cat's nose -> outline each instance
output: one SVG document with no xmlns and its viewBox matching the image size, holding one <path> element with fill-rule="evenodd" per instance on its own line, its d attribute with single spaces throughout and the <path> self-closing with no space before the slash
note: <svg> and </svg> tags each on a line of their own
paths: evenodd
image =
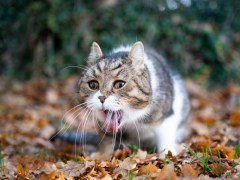
<svg viewBox="0 0 240 180">
<path fill-rule="evenodd" d="M 101 103 L 105 103 L 104 102 L 107 97 L 105 96 L 100 96 L 98 97 Z"/>
</svg>

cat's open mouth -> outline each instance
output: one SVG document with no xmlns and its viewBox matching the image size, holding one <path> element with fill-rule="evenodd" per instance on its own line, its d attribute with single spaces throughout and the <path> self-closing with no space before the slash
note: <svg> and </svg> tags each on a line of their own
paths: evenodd
<svg viewBox="0 0 240 180">
<path fill-rule="evenodd" d="M 106 116 L 105 119 L 104 124 L 104 128 L 106 132 L 110 132 L 113 131 L 118 132 L 118 126 L 120 125 L 122 117 L 122 110 L 115 111 L 109 110 L 105 110 L 104 112 Z"/>
</svg>

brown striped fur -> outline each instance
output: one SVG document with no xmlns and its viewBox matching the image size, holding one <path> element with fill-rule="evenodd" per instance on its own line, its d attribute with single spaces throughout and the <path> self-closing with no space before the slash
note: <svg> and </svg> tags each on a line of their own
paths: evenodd
<svg viewBox="0 0 240 180">
<path fill-rule="evenodd" d="M 136 70 L 132 68 L 132 60 L 125 54 L 121 54 L 121 56 L 119 57 L 104 56 L 94 62 L 89 68 L 89 69 L 83 72 L 81 79 L 79 82 L 79 91 L 78 98 L 80 102 L 85 102 L 95 91 L 90 89 L 88 85 L 88 81 L 95 80 L 99 82 L 99 88 L 102 94 L 107 97 L 115 93 L 119 98 L 123 97 L 126 101 L 129 106 L 135 109 L 141 109 L 146 107 L 150 103 L 151 99 L 151 88 L 149 76 L 147 68 L 141 71 Z M 123 88 L 117 90 L 113 88 L 113 83 L 117 80 L 122 80 L 126 82 Z"/>
</svg>

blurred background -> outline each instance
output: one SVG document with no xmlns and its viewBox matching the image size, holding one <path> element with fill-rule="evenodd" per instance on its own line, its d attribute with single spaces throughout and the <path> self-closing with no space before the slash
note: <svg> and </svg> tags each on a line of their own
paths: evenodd
<svg viewBox="0 0 240 180">
<path fill-rule="evenodd" d="M 176 69 L 180 72 L 183 77 L 190 77 L 202 86 L 209 88 L 223 86 L 229 83 L 234 83 L 239 82 L 240 78 L 240 0 L 134 0 L 129 1 L 125 0 L 100 0 L 96 1 L 82 0 L 48 0 L 44 1 L 40 0 L 26 0 L 22 1 L 8 0 L 6 1 L 0 1 L 0 74 L 7 76 L 11 79 L 18 80 L 28 80 L 32 78 L 45 78 L 50 81 L 60 78 L 65 78 L 81 70 L 77 68 L 70 68 L 62 69 L 69 66 L 74 66 L 85 64 L 84 58 L 86 58 L 89 52 L 91 44 L 94 40 L 99 43 L 104 53 L 119 45 L 132 44 L 137 41 L 141 41 L 145 44 L 152 46 L 171 62 Z"/>
</svg>

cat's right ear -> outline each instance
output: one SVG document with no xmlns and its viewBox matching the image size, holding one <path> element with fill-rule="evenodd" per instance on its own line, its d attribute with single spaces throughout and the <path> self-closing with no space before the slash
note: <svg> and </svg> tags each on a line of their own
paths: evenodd
<svg viewBox="0 0 240 180">
<path fill-rule="evenodd" d="M 136 42 L 132 47 L 128 55 L 128 57 L 132 60 L 133 66 L 134 69 L 139 70 L 144 70 L 144 47 L 141 41 L 137 42 Z"/>
<path fill-rule="evenodd" d="M 88 57 L 88 63 L 90 64 L 94 64 L 95 61 L 103 56 L 103 54 L 99 45 L 95 42 L 93 42 L 91 49 L 91 51 Z"/>
</svg>

